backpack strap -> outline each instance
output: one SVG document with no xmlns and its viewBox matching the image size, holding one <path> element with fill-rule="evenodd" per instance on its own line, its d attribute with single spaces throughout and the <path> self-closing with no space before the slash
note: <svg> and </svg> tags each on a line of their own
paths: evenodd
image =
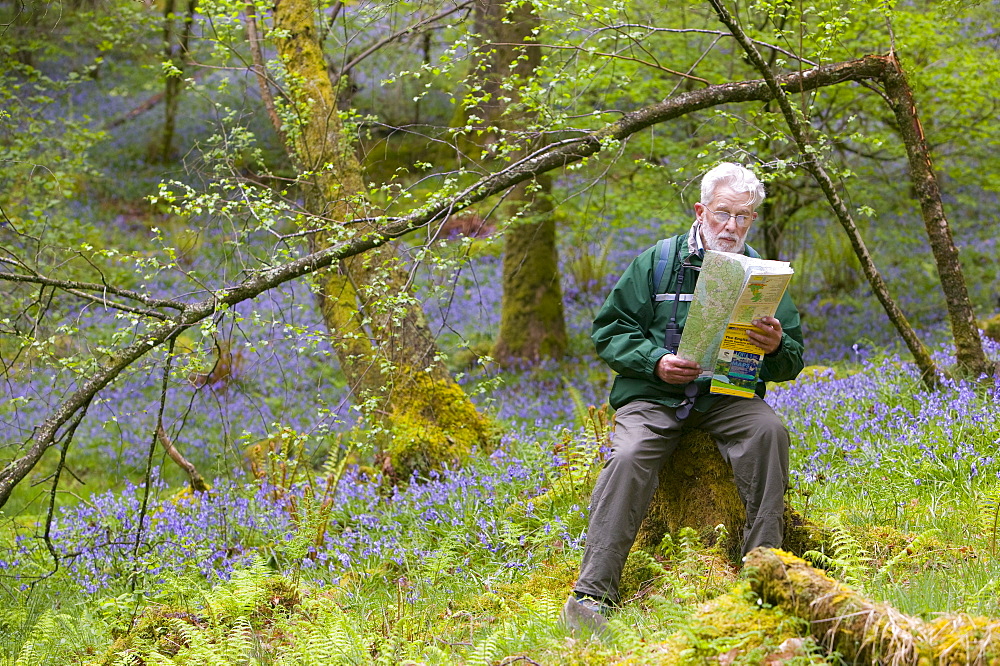
<svg viewBox="0 0 1000 666">
<path fill-rule="evenodd" d="M 673 236 L 669 238 L 657 241 L 656 250 L 657 261 L 654 271 L 652 287 L 652 298 L 654 305 L 659 302 L 677 300 L 683 302 L 689 302 L 693 300 L 693 294 L 675 294 L 671 292 L 663 292 L 661 283 L 674 256 L 677 236 Z M 746 243 L 745 248 L 748 255 L 753 258 L 760 258 L 759 253 Z"/>
<path fill-rule="evenodd" d="M 657 242 L 657 252 L 658 260 L 654 272 L 652 298 L 654 306 L 659 302 L 676 300 L 682 302 L 689 302 L 693 300 L 693 294 L 676 294 L 670 291 L 664 291 L 662 283 L 668 274 L 667 268 L 672 262 L 674 257 L 677 237 L 675 236 Z"/>
<path fill-rule="evenodd" d="M 667 271 L 667 267 L 673 260 L 674 253 L 676 242 L 676 235 L 666 239 L 662 239 L 657 242 L 656 249 L 657 262 L 654 271 L 652 286 L 653 303 L 672 299 L 673 294 L 669 294 L 661 293 L 661 283 Z"/>
</svg>

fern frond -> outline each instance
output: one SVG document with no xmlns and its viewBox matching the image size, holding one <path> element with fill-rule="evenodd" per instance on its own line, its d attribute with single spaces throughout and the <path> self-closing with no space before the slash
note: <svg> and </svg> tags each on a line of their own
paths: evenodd
<svg viewBox="0 0 1000 666">
<path fill-rule="evenodd" d="M 589 407 L 586 403 L 580 390 L 565 378 L 562 379 L 567 392 L 572 402 L 576 429 L 583 429 L 588 425 L 589 419 Z"/>
<path fill-rule="evenodd" d="M 857 589 L 863 589 L 863 582 L 868 576 L 868 568 L 872 558 L 836 516 L 830 522 L 829 527 L 832 537 L 832 547 L 833 553 L 829 556 L 812 550 L 805 554 L 803 558 L 816 562 L 818 566 L 834 573 L 846 583 Z"/>
<path fill-rule="evenodd" d="M 1000 484 L 987 492 L 984 499 L 981 503 L 980 508 L 984 531 L 989 540 L 991 557 L 996 557 L 997 552 L 998 534 L 1000 530 Z"/>
<path fill-rule="evenodd" d="M 248 618 L 244 616 L 235 619 L 223 642 L 222 649 L 222 656 L 228 664 L 241 664 L 245 663 L 253 648 L 253 629 Z"/>
<path fill-rule="evenodd" d="M 921 551 L 928 541 L 940 534 L 941 530 L 937 528 L 930 528 L 916 537 L 911 542 L 883 564 L 876 573 L 874 577 L 874 584 L 878 585 L 885 581 L 891 574 L 894 569 L 900 565 L 906 560 L 911 558 Z"/>
<path fill-rule="evenodd" d="M 177 666 L 177 662 L 170 657 L 154 650 L 143 656 L 143 660 L 147 666 Z"/>
<path fill-rule="evenodd" d="M 44 661 L 47 655 L 47 646 L 55 634 L 57 626 L 54 617 L 46 611 L 33 626 L 27 639 L 18 654 L 13 666 L 40 666 Z"/>
<path fill-rule="evenodd" d="M 802 558 L 807 561 L 813 564 L 815 567 L 826 570 L 830 570 L 836 568 L 835 561 L 823 553 L 815 550 L 809 550 L 802 553 Z"/>
<path fill-rule="evenodd" d="M 504 626 L 492 633 L 484 640 L 478 644 L 474 653 L 470 658 L 468 662 L 469 666 L 491 666 L 495 660 L 495 656 L 499 653 L 499 643 L 504 632 Z"/>
</svg>

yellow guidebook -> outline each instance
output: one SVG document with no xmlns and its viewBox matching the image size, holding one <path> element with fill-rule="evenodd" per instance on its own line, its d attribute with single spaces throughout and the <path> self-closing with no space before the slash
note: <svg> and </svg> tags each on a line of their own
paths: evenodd
<svg viewBox="0 0 1000 666">
<path fill-rule="evenodd" d="M 705 376 L 712 376 L 711 392 L 752 398 L 765 352 L 752 343 L 746 333 L 756 319 L 774 315 L 794 271 L 787 262 L 760 259 L 739 254 L 708 250 L 705 256 L 677 353 L 680 357 L 698 362 Z"/>
</svg>

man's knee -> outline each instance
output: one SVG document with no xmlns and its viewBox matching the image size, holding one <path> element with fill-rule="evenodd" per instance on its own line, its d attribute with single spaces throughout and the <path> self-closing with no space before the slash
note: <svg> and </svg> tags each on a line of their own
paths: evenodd
<svg viewBox="0 0 1000 666">
<path fill-rule="evenodd" d="M 747 421 L 754 429 L 763 434 L 769 434 L 784 439 L 788 439 L 789 435 L 787 428 L 781 418 L 768 406 L 764 403 L 761 409 L 754 410 L 747 415 Z"/>
</svg>

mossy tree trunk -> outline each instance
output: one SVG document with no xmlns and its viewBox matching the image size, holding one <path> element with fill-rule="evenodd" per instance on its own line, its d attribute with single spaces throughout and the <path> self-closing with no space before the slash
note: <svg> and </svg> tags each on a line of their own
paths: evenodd
<svg viewBox="0 0 1000 666">
<path fill-rule="evenodd" d="M 812 634 L 820 643 L 850 663 L 883 664 L 1000 664 L 1000 646 L 995 638 L 1000 631 L 1000 621 L 966 614 L 941 615 L 928 622 L 902 613 L 891 606 L 868 599 L 800 559 L 782 551 L 758 548 L 747 555 L 745 564 L 753 590 L 766 602 L 807 620 Z"/>
<path fill-rule="evenodd" d="M 966 373 L 974 377 L 991 373 L 993 369 L 987 360 L 979 334 L 974 309 L 971 303 L 958 252 L 953 239 L 945 212 L 929 148 L 918 114 L 916 102 L 897 55 L 892 52 L 883 79 L 888 102 L 894 113 L 907 154 L 910 170 L 910 177 L 918 196 L 925 225 L 948 310 L 958 364 Z"/>
<path fill-rule="evenodd" d="M 504 236 L 502 308 L 500 329 L 492 355 L 502 364 L 564 355 L 567 342 L 559 271 L 555 220 L 552 212 L 550 176 L 544 175 L 513 187 L 507 195 L 502 211 L 509 221 Z M 487 127 L 496 129 L 485 134 L 489 143 L 497 142 L 503 136 L 525 135 L 529 115 L 524 109 L 517 89 L 535 73 L 541 58 L 539 47 L 531 44 L 540 22 L 531 2 L 507 4 L 498 0 L 479 0 L 476 4 L 476 28 L 485 41 L 479 49 L 482 75 L 479 104 L 475 112 Z M 540 146 L 522 137 L 520 147 L 504 158 L 513 160 Z"/>
<path fill-rule="evenodd" d="M 551 178 L 544 174 L 532 182 L 537 187 L 529 188 L 523 182 L 511 190 L 511 197 L 522 204 L 521 217 L 512 222 L 504 237 L 502 311 L 500 331 L 493 350 L 493 356 L 504 364 L 524 360 L 536 360 L 542 357 L 557 358 L 564 354 L 567 342 L 558 262 L 557 233 L 550 197 Z"/>
<path fill-rule="evenodd" d="M 418 301 L 410 293 L 407 270 L 390 243 L 341 261 L 339 265 L 318 273 L 320 309 L 332 334 L 340 363 L 370 424 L 380 432 L 379 458 L 383 471 L 393 480 L 404 480 L 414 471 L 422 472 L 466 457 L 473 447 L 486 448 L 490 441 L 490 424 L 477 410 L 445 368 Z M 344 228 L 339 222 L 355 219 L 374 219 L 379 214 L 367 199 L 360 165 L 336 105 L 337 95 L 318 42 L 313 3 L 309 0 L 280 0 L 274 5 L 278 52 L 287 69 L 299 125 L 290 133 L 290 150 L 301 171 L 307 207 L 312 216 L 308 224 L 323 227 L 309 236 L 313 252 L 328 247 L 336 240 L 378 233 L 373 223 Z"/>
</svg>

